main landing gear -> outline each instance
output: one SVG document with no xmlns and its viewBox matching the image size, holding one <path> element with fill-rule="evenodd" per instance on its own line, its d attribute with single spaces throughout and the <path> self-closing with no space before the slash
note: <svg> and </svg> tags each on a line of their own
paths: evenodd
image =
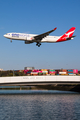
<svg viewBox="0 0 80 120">
<path fill-rule="evenodd" d="M 40 47 L 41 43 L 37 42 L 36 45 L 36 46 Z"/>
</svg>

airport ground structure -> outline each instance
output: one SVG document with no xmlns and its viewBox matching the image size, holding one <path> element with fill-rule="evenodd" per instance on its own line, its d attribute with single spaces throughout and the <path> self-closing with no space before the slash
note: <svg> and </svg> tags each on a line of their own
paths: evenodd
<svg viewBox="0 0 80 120">
<path fill-rule="evenodd" d="M 67 75 L 65 76 L 70 75 L 72 76 L 76 75 L 80 75 L 80 71 L 76 69 L 67 69 L 69 70 L 65 69 L 57 69 L 59 70 L 52 69 L 25 69 L 23 70 L 11 70 L 3 71 L 5 70 L 0 70 L 0 77 L 14 76 L 37 76 L 50 75 Z"/>
<path fill-rule="evenodd" d="M 9 70 L 5 71 L 1 69 L 0 74 L 0 89 L 3 89 L 3 86 L 9 86 L 9 88 L 7 87 L 6 89 L 10 89 L 11 86 L 11 90 L 13 85 L 16 89 L 23 89 L 27 90 L 31 89 L 34 90 L 32 89 L 43 90 L 43 89 L 50 90 L 56 90 L 73 91 L 80 92 L 80 71 L 76 69 L 60 69 L 56 70 L 52 69 L 35 69 L 27 68 L 29 69 L 19 70 Z"/>
<path fill-rule="evenodd" d="M 48 76 L 42 75 L 44 76 L 21 76 L 5 77 L 0 77 L 0 86 L 20 86 L 20 90 L 21 89 L 25 86 L 31 86 L 27 88 L 30 89 L 28 88 L 32 89 L 39 89 L 43 90 L 41 89 L 52 90 L 58 90 L 73 91 L 80 92 L 80 76 L 63 76 L 59 75 L 51 76 L 46 75 Z"/>
</svg>

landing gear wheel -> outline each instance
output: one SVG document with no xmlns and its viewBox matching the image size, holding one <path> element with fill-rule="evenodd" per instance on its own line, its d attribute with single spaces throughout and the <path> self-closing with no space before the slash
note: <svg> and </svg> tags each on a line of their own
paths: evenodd
<svg viewBox="0 0 80 120">
<path fill-rule="evenodd" d="M 41 43 L 37 42 L 36 46 L 40 47 Z"/>
<path fill-rule="evenodd" d="M 38 47 L 40 47 L 40 44 L 38 44 Z"/>
<path fill-rule="evenodd" d="M 38 46 L 38 43 L 36 43 L 36 46 Z"/>
</svg>

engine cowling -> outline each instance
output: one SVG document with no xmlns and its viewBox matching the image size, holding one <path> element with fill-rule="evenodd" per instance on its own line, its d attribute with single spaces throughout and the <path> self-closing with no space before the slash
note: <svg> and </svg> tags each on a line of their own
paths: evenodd
<svg viewBox="0 0 80 120">
<path fill-rule="evenodd" d="M 26 44 L 30 44 L 30 42 L 26 40 L 25 43 Z"/>
</svg>

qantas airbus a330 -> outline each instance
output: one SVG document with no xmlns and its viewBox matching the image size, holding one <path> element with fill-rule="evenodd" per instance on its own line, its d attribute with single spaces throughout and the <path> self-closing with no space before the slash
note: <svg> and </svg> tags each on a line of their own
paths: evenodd
<svg viewBox="0 0 80 120">
<path fill-rule="evenodd" d="M 54 28 L 53 30 L 46 32 L 42 34 L 37 35 L 33 34 L 29 34 L 19 33 L 8 33 L 3 36 L 11 40 L 12 43 L 12 40 L 20 40 L 25 41 L 25 44 L 29 44 L 35 42 L 36 42 L 36 46 L 40 47 L 41 43 L 45 42 L 50 43 L 61 42 L 73 39 L 75 36 L 73 36 L 73 34 L 76 28 L 74 27 L 73 27 L 69 29 L 66 33 L 61 36 L 49 36 L 49 34 L 57 29 L 58 28 Z"/>
</svg>

